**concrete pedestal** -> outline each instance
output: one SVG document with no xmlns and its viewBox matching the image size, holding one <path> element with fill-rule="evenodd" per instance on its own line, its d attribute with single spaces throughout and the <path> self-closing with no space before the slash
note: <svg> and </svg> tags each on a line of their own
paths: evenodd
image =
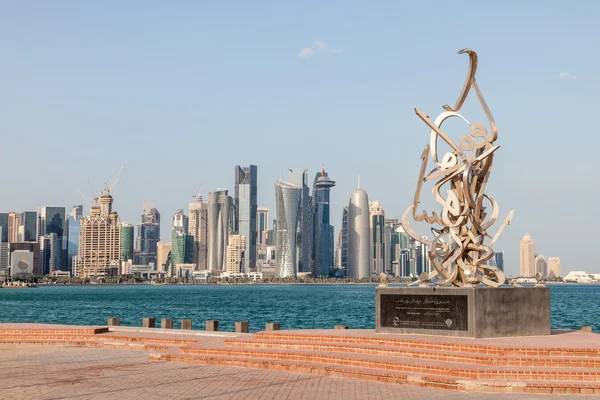
<svg viewBox="0 0 600 400">
<path fill-rule="evenodd" d="M 111 326 L 120 326 L 120 318 L 110 317 L 112 318 L 108 318 L 108 325 Z"/>
<path fill-rule="evenodd" d="M 237 321 L 235 324 L 235 332 L 240 333 L 249 333 L 249 322 L 247 321 Z"/>
<path fill-rule="evenodd" d="M 268 322 L 270 323 L 266 323 L 265 330 L 268 331 L 273 331 L 280 330 L 280 323 L 276 322 Z"/>
<path fill-rule="evenodd" d="M 181 329 L 187 330 L 191 330 L 192 328 L 192 320 L 190 319 L 183 319 L 185 320 L 181 320 Z"/>
<path fill-rule="evenodd" d="M 550 289 L 546 287 L 508 287 L 494 288 L 480 286 L 463 288 L 449 287 L 403 287 L 399 288 L 389 287 L 377 287 L 376 292 L 376 332 L 387 333 L 409 333 L 482 338 L 491 337 L 504 337 L 550 335 Z"/>
<path fill-rule="evenodd" d="M 155 318 L 143 318 L 142 325 L 142 327 L 147 328 L 154 328 L 155 326 Z"/>
<path fill-rule="evenodd" d="M 218 331 L 219 329 L 219 321 L 217 320 L 207 320 L 206 323 L 206 331 Z"/>
<path fill-rule="evenodd" d="M 162 318 L 161 321 L 161 328 L 166 329 L 173 329 L 173 319 L 166 318 Z"/>
</svg>

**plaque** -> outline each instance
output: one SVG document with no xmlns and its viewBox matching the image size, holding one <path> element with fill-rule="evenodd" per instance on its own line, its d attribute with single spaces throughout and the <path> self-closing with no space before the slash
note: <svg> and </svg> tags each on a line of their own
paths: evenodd
<svg viewBox="0 0 600 400">
<path fill-rule="evenodd" d="M 468 331 L 468 304 L 466 295 L 421 295 L 399 294 L 381 294 L 380 309 L 380 315 L 381 327 L 391 328 L 449 330 Z"/>
</svg>

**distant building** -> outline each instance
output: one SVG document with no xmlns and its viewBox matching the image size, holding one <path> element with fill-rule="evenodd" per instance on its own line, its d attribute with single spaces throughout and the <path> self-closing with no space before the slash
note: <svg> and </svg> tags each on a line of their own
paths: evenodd
<svg viewBox="0 0 600 400">
<path fill-rule="evenodd" d="M 9 244 L 0 240 L 0 271 L 0 275 L 8 275 L 9 271 Z M 0 239 L 1 239 L 4 233 L 7 229 L 7 224 L 8 217 L 6 214 L 6 224 L 1 223 L 3 221 L 0 221 Z"/>
<path fill-rule="evenodd" d="M 157 244 L 160 239 L 160 214 L 156 208 L 154 201 L 144 201 L 142 205 L 142 210 L 141 223 L 137 225 L 137 235 L 134 252 L 134 265 L 156 265 L 157 249 Z"/>
<path fill-rule="evenodd" d="M 385 235 L 384 242 L 385 246 L 384 259 L 384 272 L 389 275 L 398 276 L 397 266 L 398 268 L 399 249 L 398 244 L 399 234 L 395 231 L 400 224 L 397 218 L 387 218 L 385 221 Z"/>
<path fill-rule="evenodd" d="M 347 270 L 348 268 L 348 223 L 349 209 L 347 205 L 343 209 L 341 231 L 341 235 L 340 264 L 340 268 Z"/>
<path fill-rule="evenodd" d="M 38 238 L 37 235 L 37 212 L 31 211 L 26 211 L 18 214 L 18 223 L 17 242 L 36 242 Z"/>
<path fill-rule="evenodd" d="M 234 234 L 230 235 L 227 248 L 226 263 L 226 272 L 230 274 L 237 274 L 243 272 L 244 264 L 245 251 L 247 247 L 246 244 L 246 239 L 243 235 Z"/>
<path fill-rule="evenodd" d="M 173 228 L 172 235 L 171 264 L 171 268 L 175 268 L 178 264 L 193 264 L 194 252 L 194 237 L 183 232 L 183 231 Z M 168 276 L 177 276 L 177 273 L 172 270 Z"/>
<path fill-rule="evenodd" d="M 298 255 L 296 259 L 297 265 L 296 272 L 310 272 L 310 260 L 312 239 L 310 234 L 311 230 L 311 203 L 310 190 L 308 184 L 308 170 L 300 168 L 293 168 L 288 170 L 287 182 L 297 186 L 301 188 L 300 201 L 300 210 L 299 212 L 296 243 Z"/>
<path fill-rule="evenodd" d="M 79 238 L 81 229 L 81 221 L 83 214 L 83 205 L 77 205 L 72 207 L 69 214 L 68 219 L 68 231 L 67 238 L 68 236 L 67 253 L 67 262 L 68 270 L 72 272 L 72 267 L 73 257 L 78 255 L 79 242 Z"/>
<path fill-rule="evenodd" d="M 254 164 L 247 167 L 240 167 L 239 165 L 235 167 L 235 200 L 234 204 L 235 214 L 235 226 L 234 231 L 240 235 L 245 237 L 245 243 L 246 247 L 244 260 L 243 273 L 249 273 L 251 269 L 256 269 L 256 249 L 258 233 L 257 228 L 257 168 Z"/>
<path fill-rule="evenodd" d="M 161 272 L 163 273 L 167 272 L 167 262 L 169 259 L 169 254 L 172 254 L 172 242 L 161 242 L 163 241 L 157 243 L 157 261 L 156 268 L 157 272 Z"/>
<path fill-rule="evenodd" d="M 173 218 L 173 225 L 172 229 L 177 231 L 180 232 L 187 233 L 188 231 L 188 218 L 185 214 L 183 209 L 179 209 L 174 213 Z"/>
<path fill-rule="evenodd" d="M 540 276 L 544 278 L 548 276 L 548 265 L 546 260 L 544 256 L 542 255 L 538 255 L 535 259 L 535 270 L 536 274 L 540 273 Z"/>
<path fill-rule="evenodd" d="M 125 262 L 131 260 L 133 263 L 134 255 L 134 226 L 126 222 L 121 224 L 121 234 L 122 240 L 121 257 L 121 261 Z"/>
<path fill-rule="evenodd" d="M 561 276 L 561 265 L 560 258 L 558 257 L 550 257 L 548 260 L 548 277 L 552 278 L 556 278 Z"/>
<path fill-rule="evenodd" d="M 194 257 L 193 261 L 196 265 L 198 270 L 203 271 L 207 269 L 208 261 L 208 207 L 207 203 L 203 201 L 201 196 L 194 197 L 194 201 L 189 204 L 189 216 L 188 233 L 194 237 Z"/>
<path fill-rule="evenodd" d="M 333 252 L 334 248 L 333 235 L 333 227 L 330 223 L 330 189 L 335 186 L 335 181 L 331 180 L 323 167 L 321 171 L 316 174 L 313 185 L 312 207 L 311 214 L 312 218 L 311 229 L 312 238 L 311 243 L 311 272 L 314 277 L 321 276 L 328 277 L 330 268 L 334 266 Z"/>
<path fill-rule="evenodd" d="M 381 205 L 377 200 L 369 204 L 370 218 L 371 255 L 371 274 L 377 276 L 384 271 L 385 236 L 385 212 Z"/>
<path fill-rule="evenodd" d="M 298 251 L 297 244 L 297 232 L 300 221 L 300 217 L 302 194 L 303 188 L 295 184 L 281 181 L 276 181 L 275 187 L 277 223 L 276 228 L 276 258 L 277 256 L 276 268 L 277 274 L 282 277 L 293 277 L 297 276 L 298 269 L 297 255 Z"/>
<path fill-rule="evenodd" d="M 37 242 L 19 242 L 10 244 L 10 263 L 11 275 L 40 275 L 39 268 L 40 263 L 39 259 L 40 255 L 40 244 Z"/>
<path fill-rule="evenodd" d="M 105 194 L 100 197 L 100 206 L 91 206 L 90 215 L 81 219 L 81 227 L 78 257 L 77 256 L 78 271 L 79 275 L 86 278 L 95 277 L 100 277 L 115 276 L 119 274 L 121 263 L 122 242 L 121 231 L 121 225 L 118 213 L 112 210 L 113 197 L 109 194 Z"/>
<path fill-rule="evenodd" d="M 504 251 L 497 251 L 499 252 L 495 252 L 494 258 L 495 258 L 496 267 L 502 271 L 504 272 Z"/>
<path fill-rule="evenodd" d="M 534 242 L 529 234 L 527 233 L 520 242 L 520 277 L 533 277 L 535 274 L 535 246 Z"/>
<path fill-rule="evenodd" d="M 350 197 L 348 209 L 348 277 L 360 279 L 371 277 L 371 252 L 372 242 L 370 232 L 370 217 L 368 196 L 366 192 L 359 187 L 352 192 Z"/>
<path fill-rule="evenodd" d="M 7 240 L 8 238 L 8 243 L 14 243 L 18 241 L 18 216 L 15 212 L 12 212 L 8 213 L 8 235 Z"/>
<path fill-rule="evenodd" d="M 58 237 L 56 233 L 51 233 L 46 235 L 40 236 L 39 241 L 40 249 L 40 253 L 38 270 L 41 275 L 49 275 L 56 271 L 60 270 L 60 263 L 61 245 L 62 241 Z"/>
<path fill-rule="evenodd" d="M 266 247 L 268 246 L 267 239 L 267 233 L 269 229 L 268 211 L 268 207 L 257 207 L 257 219 L 256 217 L 258 239 L 257 240 L 257 248 L 261 249 L 262 251 L 266 251 Z"/>
<path fill-rule="evenodd" d="M 224 271 L 225 266 L 226 256 L 226 252 L 229 236 L 232 232 L 234 216 L 233 207 L 233 200 L 228 194 L 228 190 L 223 189 L 209 193 L 208 206 L 208 268 L 212 273 Z"/>
<path fill-rule="evenodd" d="M 66 269 L 68 266 L 67 259 L 67 223 L 65 207 L 45 206 L 37 208 L 37 231 L 38 241 L 41 243 L 40 237 L 54 234 L 53 244 L 56 248 L 53 256 L 54 260 L 53 264 L 54 266 L 52 271 Z"/>
</svg>

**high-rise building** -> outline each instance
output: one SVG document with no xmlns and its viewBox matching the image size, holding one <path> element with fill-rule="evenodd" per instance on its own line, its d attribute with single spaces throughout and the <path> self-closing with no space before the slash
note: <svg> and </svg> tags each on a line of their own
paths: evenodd
<svg viewBox="0 0 600 400">
<path fill-rule="evenodd" d="M 369 204 L 370 218 L 370 226 L 371 244 L 372 248 L 371 253 L 371 275 L 378 275 L 384 271 L 385 238 L 385 212 L 381 205 L 377 200 Z"/>
<path fill-rule="evenodd" d="M 282 277 L 295 277 L 298 271 L 297 252 L 297 233 L 300 220 L 300 216 L 302 193 L 302 187 L 289 182 L 277 181 L 275 184 L 276 208 L 277 222 L 276 227 L 277 231 L 276 236 L 276 273 Z"/>
<path fill-rule="evenodd" d="M 179 209 L 174 213 L 173 218 L 173 230 L 175 230 L 179 232 L 187 233 L 188 231 L 188 218 L 185 214 L 183 209 Z"/>
<path fill-rule="evenodd" d="M 121 225 L 121 234 L 122 242 L 121 257 L 121 261 L 126 262 L 130 260 L 133 262 L 134 252 L 134 226 L 124 221 Z"/>
<path fill-rule="evenodd" d="M 193 263 L 195 263 L 198 270 L 203 271 L 207 269 L 208 241 L 208 204 L 202 201 L 202 197 L 199 196 L 194 199 L 195 201 L 189 204 L 189 218 L 188 233 L 194 237 L 194 256 Z"/>
<path fill-rule="evenodd" d="M 61 241 L 56 233 L 51 233 L 39 237 L 40 253 L 38 270 L 41 275 L 48 275 L 55 271 L 60 270 Z"/>
<path fill-rule="evenodd" d="M 368 196 L 366 192 L 359 187 L 352 192 L 350 197 L 348 209 L 348 276 L 357 279 L 370 278 L 371 274 L 371 250 L 372 242 L 370 232 L 370 216 Z"/>
<path fill-rule="evenodd" d="M 385 221 L 384 256 L 384 272 L 389 275 L 397 275 L 397 263 L 399 254 L 396 254 L 398 250 L 398 242 L 399 234 L 395 231 L 400 224 L 397 218 L 387 218 Z"/>
<path fill-rule="evenodd" d="M 268 222 L 268 207 L 257 207 L 257 220 L 256 218 L 257 226 L 257 232 L 258 236 L 257 243 L 257 248 L 261 249 L 262 251 L 266 251 L 266 247 L 268 246 L 267 239 L 267 233 L 269 229 Z"/>
<path fill-rule="evenodd" d="M 18 242 L 10 244 L 10 270 L 11 275 L 39 275 L 40 273 L 38 270 L 40 262 L 39 263 L 40 251 L 40 244 L 36 242 Z"/>
<path fill-rule="evenodd" d="M 172 251 L 172 242 L 161 242 L 163 241 L 157 243 L 157 264 L 156 271 L 162 273 L 167 272 L 167 267 L 166 263 L 169 258 L 169 255 Z"/>
<path fill-rule="evenodd" d="M 398 264 L 398 276 L 403 277 L 409 277 L 411 275 L 410 268 L 410 253 L 408 249 L 400 249 L 400 253 Z M 399 235 L 401 235 L 400 232 Z M 399 247 L 400 248 L 400 244 Z"/>
<path fill-rule="evenodd" d="M 234 218 L 233 207 L 233 202 L 231 196 L 228 196 L 228 190 L 223 189 L 209 193 L 208 206 L 208 270 L 219 273 L 224 270 L 225 266 L 227 245 L 229 236 L 232 232 L 232 223 Z"/>
<path fill-rule="evenodd" d="M 520 277 L 531 277 L 535 275 L 535 246 L 534 242 L 529 234 L 527 233 L 520 242 Z"/>
<path fill-rule="evenodd" d="M 18 220 L 18 216 L 15 212 L 12 212 L 8 213 L 8 243 L 14 243 L 18 241 L 18 227 L 19 225 Z"/>
<path fill-rule="evenodd" d="M 287 182 L 295 185 L 301 188 L 299 219 L 296 242 L 298 250 L 297 265 L 298 263 L 297 272 L 310 272 L 310 263 L 311 245 L 312 239 L 310 234 L 311 230 L 311 205 L 310 190 L 308 184 L 308 170 L 299 168 L 288 169 L 288 175 Z"/>
<path fill-rule="evenodd" d="M 170 276 L 177 276 L 176 269 L 179 264 L 192 264 L 194 256 L 194 237 L 183 232 L 183 231 L 173 228 L 172 235 L 171 264 L 172 270 Z"/>
<path fill-rule="evenodd" d="M 256 247 L 258 234 L 257 233 L 257 168 L 254 164 L 243 168 L 238 165 L 235 169 L 235 226 L 234 231 L 245 238 L 246 249 L 244 255 L 244 272 L 248 273 L 252 269 L 256 269 Z"/>
<path fill-rule="evenodd" d="M 53 240 L 54 251 L 53 258 L 54 259 L 53 270 L 63 270 L 68 267 L 67 260 L 67 225 L 66 212 L 65 207 L 44 206 L 38 207 L 37 214 L 37 234 L 38 238 L 52 234 L 56 234 Z"/>
<path fill-rule="evenodd" d="M 540 273 L 540 276 L 544 278 L 548 276 L 548 264 L 544 256 L 542 255 L 538 255 L 535 259 L 535 270 L 536 274 Z"/>
<path fill-rule="evenodd" d="M 79 275 L 83 277 L 100 277 L 115 276 L 119 274 L 121 262 L 122 243 L 121 228 L 120 220 L 117 212 L 112 210 L 113 197 L 109 194 L 105 194 L 100 197 L 100 206 L 91 206 L 90 215 L 85 217 L 81 221 L 81 227 L 77 265 Z"/>
<path fill-rule="evenodd" d="M 0 270 L 0 275 L 8 275 L 9 261 L 9 244 L 0 240 Z M 7 229 L 7 223 L 5 224 L 0 224 L 0 239 L 1 239 L 4 233 Z"/>
<path fill-rule="evenodd" d="M 330 189 L 335 186 L 335 181 L 331 180 L 323 167 L 321 171 L 316 174 L 313 185 L 312 208 L 311 214 L 312 218 L 311 229 L 312 238 L 311 243 L 311 272 L 314 277 L 320 276 L 324 276 L 328 277 L 330 268 L 334 265 L 333 252 L 334 248 L 333 235 L 333 227 L 330 223 Z"/>
<path fill-rule="evenodd" d="M 17 242 L 37 242 L 37 212 L 31 211 L 26 211 L 18 214 L 18 224 L 19 222 L 17 237 Z"/>
<path fill-rule="evenodd" d="M 2 228 L 2 232 L 0 236 L 0 243 L 8 243 L 9 221 L 9 213 L 0 213 L 0 228 Z"/>
<path fill-rule="evenodd" d="M 157 248 L 157 244 L 160 239 L 160 214 L 156 208 L 154 201 L 144 201 L 142 207 L 141 223 L 137 225 L 137 236 L 135 244 L 134 257 L 134 264 L 139 265 L 152 265 L 156 266 Z"/>
<path fill-rule="evenodd" d="M 236 234 L 232 234 L 229 238 L 226 254 L 226 271 L 230 274 L 235 274 L 243 272 L 244 266 L 244 258 L 246 247 L 246 239 L 244 236 Z"/>
<path fill-rule="evenodd" d="M 81 221 L 83 213 L 83 205 L 77 205 L 72 207 L 69 214 L 68 219 L 68 231 L 67 260 L 68 270 L 72 271 L 73 256 L 75 258 L 78 254 L 79 243 L 79 239 L 81 228 Z"/>
<path fill-rule="evenodd" d="M 495 252 L 494 258 L 495 258 L 497 268 L 504 272 L 504 251 L 497 251 L 499 252 Z"/>
<path fill-rule="evenodd" d="M 429 249 L 428 245 L 424 244 L 429 241 L 426 236 L 421 236 L 422 241 L 419 243 L 420 257 L 420 267 L 418 271 L 418 276 L 423 272 L 427 273 L 431 272 L 431 267 L 429 261 L 429 254 L 428 256 Z"/>
<path fill-rule="evenodd" d="M 548 260 L 548 276 L 551 278 L 556 278 L 561 276 L 561 267 L 560 258 L 558 257 L 550 257 Z"/>
</svg>

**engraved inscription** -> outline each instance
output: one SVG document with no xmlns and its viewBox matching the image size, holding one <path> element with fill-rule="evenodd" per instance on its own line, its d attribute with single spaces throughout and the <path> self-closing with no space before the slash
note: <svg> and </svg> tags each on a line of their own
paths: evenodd
<svg viewBox="0 0 600 400">
<path fill-rule="evenodd" d="M 382 327 L 420 329 L 457 330 L 468 331 L 468 313 L 467 296 L 457 295 L 417 295 L 395 294 L 381 294 L 380 319 Z"/>
</svg>

